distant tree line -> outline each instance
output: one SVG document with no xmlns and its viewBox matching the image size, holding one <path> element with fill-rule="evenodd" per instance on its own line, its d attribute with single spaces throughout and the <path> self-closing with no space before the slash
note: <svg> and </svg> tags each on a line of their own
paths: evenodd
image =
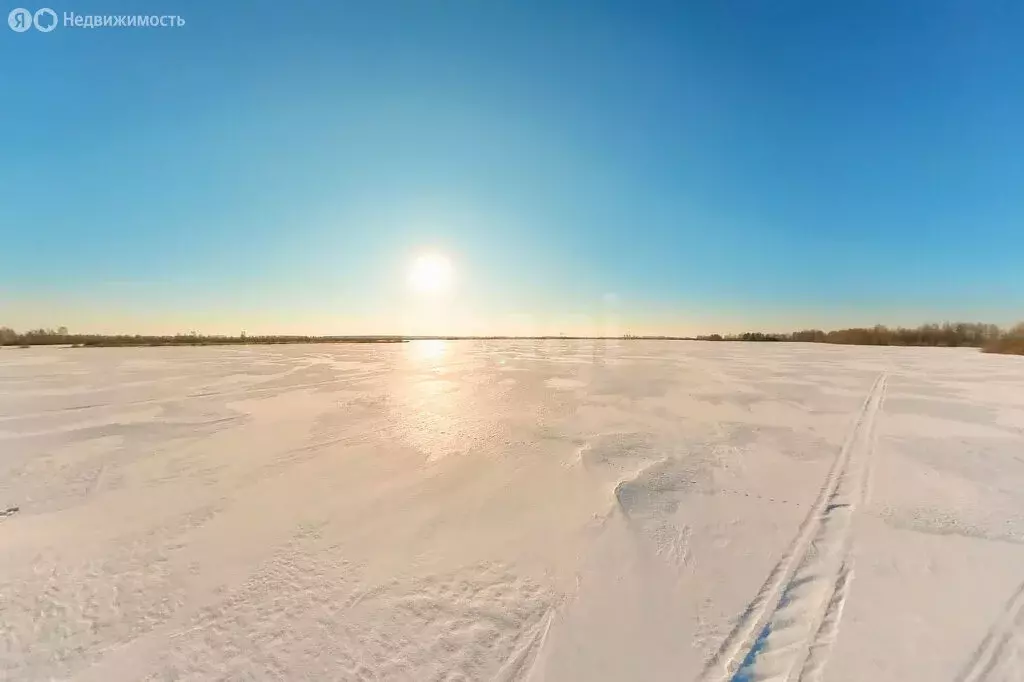
<svg viewBox="0 0 1024 682">
<path fill-rule="evenodd" d="M 651 336 L 623 335 L 622 339 L 732 341 L 759 342 L 797 342 L 891 346 L 977 347 L 995 353 L 1024 354 L 1024 322 L 1006 330 L 992 324 L 947 322 L 943 324 L 927 324 L 914 328 L 877 326 L 866 328 L 851 328 L 829 331 L 811 329 L 785 333 L 748 332 L 731 335 L 714 334 L 695 337 Z M 389 343 L 424 338 L 439 338 L 453 340 L 464 338 L 489 339 L 517 338 L 504 336 L 482 337 L 319 336 L 285 335 L 249 336 L 243 332 L 238 336 L 204 335 L 194 331 L 171 336 L 70 334 L 65 326 L 54 329 L 37 329 L 20 333 L 8 327 L 0 327 L 0 346 L 68 345 L 86 347 L 133 346 L 180 346 L 308 343 Z M 538 339 L 583 339 L 588 337 L 522 337 Z"/>
<path fill-rule="evenodd" d="M 63 326 L 55 330 L 42 328 L 20 333 L 8 327 L 0 327 L 0 346 L 68 345 L 86 347 L 151 346 L 178 346 L 266 344 L 313 343 L 379 343 L 404 341 L 401 337 L 389 336 L 314 336 L 290 335 L 249 336 L 244 333 L 236 337 L 221 335 L 205 335 L 195 331 L 168 336 L 148 335 L 120 335 L 72 334 Z"/>
<path fill-rule="evenodd" d="M 1017 324 L 1009 330 L 998 339 L 987 343 L 984 347 L 985 352 L 1024 355 L 1024 322 Z"/>
<path fill-rule="evenodd" d="M 979 347 L 988 352 L 1024 354 L 1024 323 L 1020 323 L 1008 330 L 1003 330 L 997 325 L 980 323 L 949 322 L 942 324 L 926 324 L 913 328 L 892 328 L 882 325 L 866 328 L 851 328 L 829 331 L 810 329 L 787 333 L 773 333 L 751 332 L 725 336 L 717 334 L 696 337 L 700 340 L 717 341 L 791 342 L 826 343 L 856 345 L 958 347 Z"/>
</svg>

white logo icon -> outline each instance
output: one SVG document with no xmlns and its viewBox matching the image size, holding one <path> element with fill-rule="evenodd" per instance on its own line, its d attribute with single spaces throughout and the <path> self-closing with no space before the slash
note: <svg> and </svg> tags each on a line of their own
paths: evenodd
<svg viewBox="0 0 1024 682">
<path fill-rule="evenodd" d="M 24 32 L 33 26 L 39 31 L 45 33 L 53 31 L 56 27 L 58 22 L 58 18 L 55 11 L 49 8 L 44 8 L 40 9 L 34 13 L 24 8 L 16 8 L 9 13 L 8 22 L 10 28 L 16 32 Z"/>
<path fill-rule="evenodd" d="M 26 32 L 33 24 L 33 18 L 32 14 L 29 10 L 22 8 L 16 8 L 9 13 L 8 22 L 11 29 L 17 32 Z"/>
<path fill-rule="evenodd" d="M 55 11 L 49 8 L 42 8 L 36 12 L 33 18 L 33 23 L 36 29 L 42 32 L 47 33 L 55 29 L 57 25 L 57 15 Z"/>
</svg>

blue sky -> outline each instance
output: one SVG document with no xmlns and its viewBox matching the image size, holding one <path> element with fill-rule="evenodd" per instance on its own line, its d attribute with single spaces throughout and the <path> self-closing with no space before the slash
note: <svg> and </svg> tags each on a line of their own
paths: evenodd
<svg viewBox="0 0 1024 682">
<path fill-rule="evenodd" d="M 73 28 L 0 34 L 0 116 L 6 132 L 0 172 L 0 325 L 65 325 L 77 330 L 356 333 L 696 332 L 968 319 L 1007 322 L 1024 317 L 1024 6 L 1015 0 L 814 2 L 632 2 L 500 0 L 347 0 L 336 2 L 156 2 L 146 11 L 183 16 L 184 28 Z M 409 290 L 405 275 L 414 257 L 426 250 L 448 255 L 458 277 L 447 295 L 428 299 Z M 57 12 L 133 14 L 138 2 L 55 2 Z"/>
</svg>

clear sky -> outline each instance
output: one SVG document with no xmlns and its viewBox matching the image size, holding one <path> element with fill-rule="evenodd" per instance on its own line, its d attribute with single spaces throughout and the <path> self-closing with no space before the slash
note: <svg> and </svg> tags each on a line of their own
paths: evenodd
<svg viewBox="0 0 1024 682">
<path fill-rule="evenodd" d="M 183 16 L 184 28 L 73 28 L 0 34 L 0 115 L 4 132 L 0 169 L 0 323 L 16 327 L 66 325 L 77 331 L 387 333 L 679 333 L 975 319 L 1004 323 L 1024 318 L 1024 4 L 1018 0 L 645 2 L 582 0 L 388 0 L 189 2 L 152 1 L 146 12 Z M 411 263 L 427 251 L 448 257 L 454 276 L 448 291 L 432 294 L 408 286 Z M 51 0 L 56 12 L 134 14 L 140 2 Z"/>
</svg>

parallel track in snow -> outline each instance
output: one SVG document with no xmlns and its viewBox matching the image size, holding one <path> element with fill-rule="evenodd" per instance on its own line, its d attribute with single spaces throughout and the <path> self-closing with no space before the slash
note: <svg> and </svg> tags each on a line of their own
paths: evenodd
<svg viewBox="0 0 1024 682">
<path fill-rule="evenodd" d="M 827 659 L 838 633 L 840 619 L 853 574 L 853 562 L 850 549 L 853 512 L 865 499 L 875 442 L 875 423 L 885 398 L 887 376 L 883 373 L 875 381 L 808 515 L 799 528 L 795 539 L 741 616 L 737 624 L 699 678 L 703 682 L 782 682 L 792 680 L 814 682 L 822 679 Z"/>
<path fill-rule="evenodd" d="M 1021 584 L 974 653 L 966 668 L 957 678 L 957 682 L 1013 682 L 1024 679 L 1024 584 Z"/>
</svg>

